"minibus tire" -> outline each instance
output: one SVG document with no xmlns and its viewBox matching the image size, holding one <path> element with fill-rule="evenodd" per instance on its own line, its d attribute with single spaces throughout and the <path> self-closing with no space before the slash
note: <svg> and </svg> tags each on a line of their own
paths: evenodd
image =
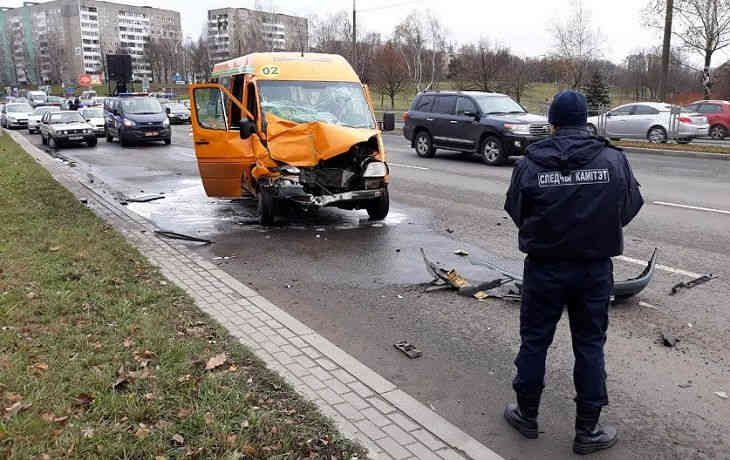
<svg viewBox="0 0 730 460">
<path fill-rule="evenodd" d="M 381 197 L 371 200 L 368 204 L 366 209 L 371 220 L 382 220 L 386 218 L 389 212 L 389 194 L 386 186 L 383 190 L 383 194 Z"/>
<path fill-rule="evenodd" d="M 258 196 L 258 207 L 260 222 L 261 225 L 270 226 L 274 224 L 276 213 L 276 201 L 272 193 L 264 188 L 260 188 Z"/>
</svg>

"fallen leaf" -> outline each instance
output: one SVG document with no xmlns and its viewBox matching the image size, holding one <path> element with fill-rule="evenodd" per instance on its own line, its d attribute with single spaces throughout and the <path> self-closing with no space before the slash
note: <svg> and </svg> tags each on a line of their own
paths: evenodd
<svg viewBox="0 0 730 460">
<path fill-rule="evenodd" d="M 208 424 L 210 425 L 214 423 L 215 419 L 213 415 L 209 412 L 207 412 L 204 417 L 206 424 Z"/>
<path fill-rule="evenodd" d="M 226 355 L 225 353 L 221 353 L 208 359 L 207 364 L 206 362 L 205 370 L 212 370 L 224 364 L 226 360 Z"/>
<path fill-rule="evenodd" d="M 132 338 L 128 337 L 126 338 L 125 338 L 123 342 L 123 346 L 126 348 L 128 348 L 134 344 L 134 340 Z"/>
<path fill-rule="evenodd" d="M 150 429 L 145 425 L 141 423 L 138 429 L 135 434 L 135 435 L 138 439 L 143 440 L 147 438 L 151 433 Z"/>
<path fill-rule="evenodd" d="M 91 344 L 97 350 L 102 348 L 103 346 L 101 342 L 96 342 Z"/>
<path fill-rule="evenodd" d="M 154 394 L 152 393 L 147 393 L 144 395 L 144 399 L 148 401 L 153 400 L 154 398 Z"/>
<path fill-rule="evenodd" d="M 235 446 L 235 445 L 237 441 L 237 436 L 235 435 L 228 435 L 226 438 L 227 444 L 231 447 Z"/>
<path fill-rule="evenodd" d="M 42 454 L 40 458 L 42 459 L 40 460 L 49 460 L 52 458 L 47 454 Z"/>
<path fill-rule="evenodd" d="M 89 427 L 82 429 L 81 432 L 84 438 L 88 438 L 86 439 L 93 437 L 94 433 L 94 429 Z"/>
<path fill-rule="evenodd" d="M 94 401 L 94 397 L 86 393 L 81 393 L 78 395 L 72 400 L 74 405 L 78 407 L 79 406 L 84 407 L 88 406 Z"/>
<path fill-rule="evenodd" d="M 32 406 L 32 403 L 23 404 L 20 400 L 9 407 L 5 409 L 6 417 L 9 418 L 15 415 L 20 412 L 24 411 L 28 409 Z"/>
<path fill-rule="evenodd" d="M 53 422 L 55 415 L 51 413 L 45 413 L 41 414 L 41 416 L 42 419 L 47 422 Z"/>
<path fill-rule="evenodd" d="M 190 409 L 184 408 L 180 408 L 177 414 L 178 419 L 179 418 L 185 418 L 191 415 L 192 411 Z"/>
<path fill-rule="evenodd" d="M 52 246 L 54 247 L 50 247 L 49 250 L 51 252 L 57 252 L 63 247 L 61 246 Z"/>
<path fill-rule="evenodd" d="M 236 372 L 238 369 L 239 368 L 235 365 L 231 365 L 228 370 L 231 372 Z"/>
<path fill-rule="evenodd" d="M 14 392 L 6 392 L 4 396 L 5 399 L 10 402 L 15 402 L 20 401 L 24 398 L 19 394 Z"/>
<path fill-rule="evenodd" d="M 26 294 L 26 297 L 29 299 L 33 299 L 37 297 L 37 294 L 34 292 L 30 292 Z"/>
<path fill-rule="evenodd" d="M 62 424 L 69 420 L 69 416 L 58 416 L 60 417 L 55 417 L 53 421 L 56 423 L 60 423 Z"/>
<path fill-rule="evenodd" d="M 157 456 L 156 455 L 155 460 L 167 460 L 167 457 L 163 456 Z"/>
<path fill-rule="evenodd" d="M 161 281 L 163 280 L 159 281 L 159 284 L 163 286 L 167 286 L 169 284 L 165 281 Z"/>
<path fill-rule="evenodd" d="M 244 445 L 242 450 L 244 454 L 249 456 L 253 456 L 257 453 L 257 449 L 247 443 L 247 444 Z"/>
<path fill-rule="evenodd" d="M 113 386 L 114 390 L 121 391 L 125 389 L 129 382 L 127 377 L 126 376 L 122 376 L 117 378 Z"/>
<path fill-rule="evenodd" d="M 141 355 L 145 358 L 150 359 L 156 357 L 157 355 L 153 352 L 149 350 L 144 350 Z"/>
<path fill-rule="evenodd" d="M 46 363 L 41 362 L 37 363 L 36 363 L 31 366 L 31 371 L 34 372 L 40 372 L 48 370 L 48 366 Z"/>
<path fill-rule="evenodd" d="M 192 378 L 193 377 L 189 374 L 186 375 L 181 377 L 180 377 L 176 380 L 180 383 L 182 383 L 190 381 Z"/>
<path fill-rule="evenodd" d="M 172 425 L 172 423 L 165 420 L 160 420 L 155 424 L 155 428 L 156 428 L 159 430 L 164 430 L 168 428 L 168 427 Z"/>
<path fill-rule="evenodd" d="M 176 434 L 172 436 L 173 441 L 174 441 L 178 444 L 182 445 L 185 441 L 182 435 L 178 434 Z"/>
<path fill-rule="evenodd" d="M 248 420 L 244 420 L 244 422 L 242 422 L 241 427 L 243 428 L 247 428 L 251 425 L 250 424 Z"/>
</svg>

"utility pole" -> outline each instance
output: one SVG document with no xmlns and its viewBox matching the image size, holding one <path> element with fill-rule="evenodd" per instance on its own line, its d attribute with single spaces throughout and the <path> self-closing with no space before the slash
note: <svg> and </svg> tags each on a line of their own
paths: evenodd
<svg viewBox="0 0 730 460">
<path fill-rule="evenodd" d="M 357 40 L 356 17 L 356 0 L 353 0 L 353 7 L 352 12 L 353 16 L 352 21 L 352 38 L 353 66 L 357 73 Z"/>
<path fill-rule="evenodd" d="M 660 101 L 664 102 L 666 99 L 668 74 L 669 68 L 669 63 L 671 51 L 671 38 L 673 14 L 673 0 L 666 0 L 666 10 L 662 57 L 662 71 L 660 85 Z"/>
</svg>

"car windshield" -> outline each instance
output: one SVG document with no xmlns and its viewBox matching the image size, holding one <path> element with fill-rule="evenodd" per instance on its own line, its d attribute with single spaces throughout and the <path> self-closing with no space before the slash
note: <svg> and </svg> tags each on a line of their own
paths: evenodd
<svg viewBox="0 0 730 460">
<path fill-rule="evenodd" d="M 88 109 L 82 112 L 86 118 L 102 118 L 103 116 L 102 110 L 99 108 L 96 108 L 92 109 Z"/>
<path fill-rule="evenodd" d="M 526 113 L 526 111 L 516 102 L 511 98 L 507 96 L 496 96 L 478 95 L 473 98 L 475 98 L 481 109 L 484 114 L 498 114 L 521 113 Z"/>
<path fill-rule="evenodd" d="M 285 119 L 299 123 L 315 122 L 317 121 L 356 128 L 374 128 L 374 122 L 362 86 L 356 83 L 336 82 L 265 81 L 259 82 L 262 107 L 264 111 Z"/>
<path fill-rule="evenodd" d="M 45 107 L 38 107 L 33 111 L 33 115 L 43 115 L 44 113 L 51 112 L 55 112 L 61 110 L 57 107 L 47 107 L 43 106 Z"/>
<path fill-rule="evenodd" d="M 52 114 L 50 117 L 49 123 L 52 124 L 66 123 L 83 122 L 85 121 L 78 112 L 61 112 L 63 113 Z"/>
<path fill-rule="evenodd" d="M 158 100 L 151 98 L 132 98 L 122 100 L 122 107 L 124 112 L 130 114 L 155 114 L 160 113 L 163 111 Z"/>
<path fill-rule="evenodd" d="M 26 104 L 14 104 L 10 105 L 6 105 L 6 111 L 9 112 L 17 112 L 21 113 L 26 112 L 32 112 L 33 110 L 30 105 Z"/>
</svg>

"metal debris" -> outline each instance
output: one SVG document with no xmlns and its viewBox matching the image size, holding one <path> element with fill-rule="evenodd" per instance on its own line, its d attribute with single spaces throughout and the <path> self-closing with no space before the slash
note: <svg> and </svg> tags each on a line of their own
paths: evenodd
<svg viewBox="0 0 730 460">
<path fill-rule="evenodd" d="M 666 332 L 662 332 L 662 342 L 664 346 L 669 347 L 673 347 L 681 340 L 670 333 Z"/>
<path fill-rule="evenodd" d="M 422 352 L 413 345 L 409 343 L 409 342 L 405 340 L 400 341 L 395 343 L 394 346 L 397 349 L 408 356 L 409 358 L 414 359 L 418 358 L 422 356 Z"/>
<path fill-rule="evenodd" d="M 710 274 L 700 276 L 700 277 L 687 282 L 682 282 L 678 283 L 673 286 L 669 295 L 674 295 L 681 289 L 690 289 L 698 285 L 703 284 L 713 279 L 718 278 L 718 276 Z"/>
<path fill-rule="evenodd" d="M 172 239 L 177 239 L 187 241 L 204 243 L 205 244 L 212 244 L 213 241 L 179 233 L 168 231 L 159 230 L 155 230 L 154 233 L 161 237 Z"/>
<path fill-rule="evenodd" d="M 463 256 L 468 256 L 469 254 L 466 250 L 460 249 L 458 249 L 454 251 L 455 256 L 456 255 Z"/>
</svg>

